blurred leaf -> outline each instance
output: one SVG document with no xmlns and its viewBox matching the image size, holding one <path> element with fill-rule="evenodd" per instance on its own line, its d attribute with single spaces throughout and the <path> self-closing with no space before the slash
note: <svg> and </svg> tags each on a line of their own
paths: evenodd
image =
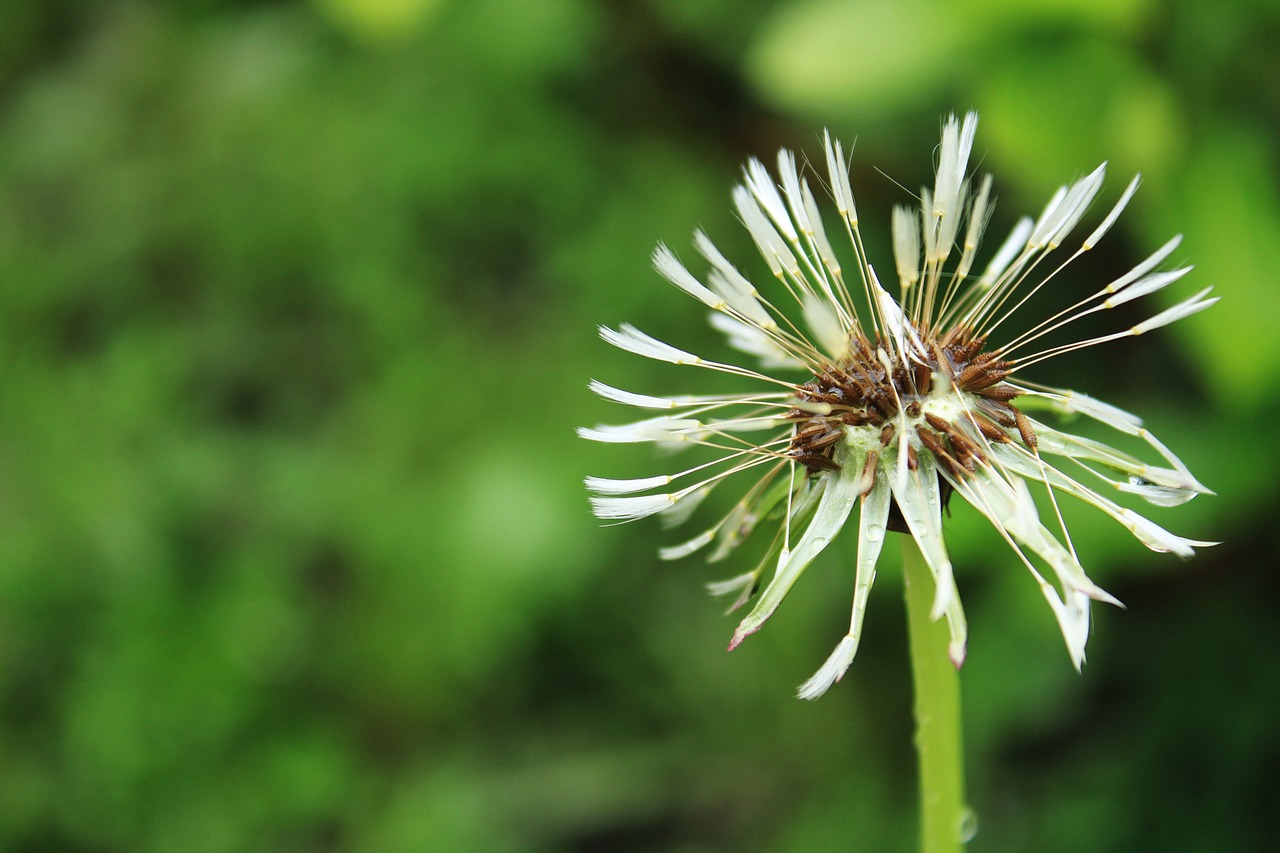
<svg viewBox="0 0 1280 853">
<path fill-rule="evenodd" d="M 1030 25 L 1059 24 L 1075 26 L 1093 33 L 1133 31 L 1159 10 L 1159 4 L 1152 0 L 975 0 L 963 11 L 986 20 L 1008 37 L 1015 37 L 1014 29 Z"/>
<path fill-rule="evenodd" d="M 1188 360 L 1202 376 L 1205 387 L 1219 405 L 1238 412 L 1247 411 L 1275 398 L 1280 385 L 1280 335 L 1272 334 L 1266 325 L 1280 314 L 1280 292 L 1265 271 L 1280 269 L 1280 246 L 1275 237 L 1280 231 L 1280 178 L 1277 174 L 1272 141 L 1237 125 L 1217 126 L 1192 152 L 1178 180 L 1172 183 L 1164 203 L 1152 211 L 1151 222 L 1160 228 L 1185 230 L 1184 253 L 1198 266 L 1194 274 L 1200 287 L 1213 286 L 1222 300 L 1209 310 L 1174 329 L 1190 350 Z"/>
<path fill-rule="evenodd" d="M 405 40 L 422 28 L 440 9 L 447 0 L 313 0 L 320 9 L 336 25 L 358 39 L 374 43 L 393 43 Z"/>
<path fill-rule="evenodd" d="M 1065 40 L 1046 46 L 1028 46 L 992 59 L 976 100 L 982 116 L 978 145 L 989 149 L 995 157 L 991 167 L 997 178 L 1031 189 L 1046 200 L 1057 186 L 1085 174 L 1102 161 L 1108 161 L 1111 180 L 1121 185 L 1139 171 L 1153 180 L 1166 179 L 1186 155 L 1184 121 L 1173 93 L 1164 82 L 1129 51 L 1116 44 L 1095 39 Z"/>
<path fill-rule="evenodd" d="M 1092 33 L 1133 31 L 1154 7 L 1150 0 L 1093 0 L 1083 3 L 1060 0 L 1039 0 L 1029 3 L 988 0 L 968 5 L 922 0 L 802 0 L 782 5 L 766 24 L 748 60 L 747 74 L 767 99 L 796 112 L 865 117 L 893 110 L 911 110 L 973 76 L 982 81 L 990 72 L 990 61 L 1026 49 L 1026 63 L 1037 66 L 1043 59 L 1038 30 L 1062 24 Z M 1129 79 L 1092 70 L 1087 76 L 1108 85 Z M 1060 85 L 1081 85 L 1077 77 L 1066 75 L 1054 80 Z M 1052 104 L 1049 93 L 1041 89 L 1040 97 Z"/>
<path fill-rule="evenodd" d="M 983 36 L 982 22 L 926 0 L 869 0 L 853 3 L 836 0 L 805 0 L 783 5 L 765 25 L 748 59 L 747 74 L 766 99 L 797 112 L 851 114 L 911 106 L 931 97 L 937 86 L 955 75 L 967 62 L 966 56 Z"/>
</svg>

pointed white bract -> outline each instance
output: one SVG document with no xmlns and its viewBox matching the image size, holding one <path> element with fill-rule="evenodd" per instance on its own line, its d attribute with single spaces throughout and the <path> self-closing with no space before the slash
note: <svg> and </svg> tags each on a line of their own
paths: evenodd
<svg viewBox="0 0 1280 853">
<path fill-rule="evenodd" d="M 895 259 L 900 285 L 904 291 L 916 284 L 919 279 L 920 251 L 920 238 L 921 232 L 916 212 L 905 206 L 896 206 L 893 211 L 892 228 Z"/>
<path fill-rule="evenodd" d="M 1103 301 L 1103 305 L 1109 309 L 1137 298 L 1149 295 L 1179 280 L 1193 269 L 1189 266 L 1173 270 L 1150 274 L 1129 285 L 1115 295 Z"/>
<path fill-rule="evenodd" d="M 735 206 L 743 222 L 775 276 L 781 278 L 786 272 L 796 268 L 796 263 L 790 251 L 760 208 L 757 198 L 747 188 L 739 186 L 732 194 Z"/>
<path fill-rule="evenodd" d="M 607 497 L 603 496 L 592 496 L 590 500 L 594 514 L 603 520 L 618 520 L 629 521 L 647 517 L 663 510 L 675 503 L 677 499 L 674 494 L 661 494 L 649 496 Z"/>
<path fill-rule="evenodd" d="M 619 495 L 632 494 L 668 485 L 673 478 L 669 475 L 660 475 L 655 477 L 624 479 L 616 479 L 593 477 L 585 477 L 585 484 L 588 490 L 600 495 Z"/>
<path fill-rule="evenodd" d="M 947 256 L 956 237 L 966 201 L 962 193 L 967 179 L 966 170 L 977 127 L 977 114 L 969 111 L 960 127 L 953 119 L 945 123 L 932 203 L 932 222 L 928 217 L 928 204 L 921 206 L 926 217 L 923 228 L 927 236 L 936 227 L 936 235 L 926 240 L 936 247 L 926 257 L 939 262 Z"/>
<path fill-rule="evenodd" d="M 759 579 L 759 574 L 755 572 L 750 572 L 723 581 L 711 582 L 705 585 L 708 591 L 712 596 L 721 597 L 739 594 L 752 588 Z"/>
<path fill-rule="evenodd" d="M 815 295 L 807 295 L 803 298 L 801 312 L 813 340 L 822 354 L 829 359 L 838 361 L 845 356 L 850 341 L 847 332 L 842 326 L 838 316 L 833 309 L 831 303 Z"/>
<path fill-rule="evenodd" d="M 1114 224 L 1136 191 L 1141 179 L 1141 175 L 1135 175 L 1117 202 L 1104 220 L 1084 242 L 1081 246 L 1086 250 L 1091 250 L 1101 239 Z"/>
<path fill-rule="evenodd" d="M 1088 176 L 1075 183 L 1055 197 L 1058 201 L 1047 209 L 1027 242 L 1036 249 L 1043 245 L 1056 248 L 1084 215 L 1089 205 L 1100 189 L 1105 175 L 1105 162 Z"/>
<path fill-rule="evenodd" d="M 665 416 L 658 417 L 623 425 L 601 425 L 595 428 L 579 428 L 578 433 L 581 438 L 607 443 L 627 443 L 654 442 L 670 444 L 689 440 L 690 436 L 700 432 L 704 425 L 696 419 Z"/>
<path fill-rule="evenodd" d="M 962 255 L 955 272 L 954 279 L 957 283 L 964 280 L 968 275 L 993 209 L 990 197 L 993 181 L 991 175 L 986 175 L 974 200 L 969 215 L 969 221 L 964 242 Z"/>
<path fill-rule="evenodd" d="M 622 349 L 645 357 L 677 364 L 696 364 L 701 362 L 700 358 L 657 340 L 632 326 L 624 323 L 616 331 L 607 327 L 600 327 L 601 337 L 606 341 Z"/>
<path fill-rule="evenodd" d="M 677 404 L 677 400 L 634 393 L 618 389 L 593 379 L 589 384 L 589 388 L 595 393 L 611 401 L 641 408 L 664 409 L 674 408 Z"/>
<path fill-rule="evenodd" d="M 695 247 L 713 267 L 708 276 L 708 287 L 721 297 L 733 311 L 761 330 L 773 330 L 777 324 L 759 302 L 755 288 L 719 251 L 703 232 L 697 231 L 694 236 Z"/>
<path fill-rule="evenodd" d="M 832 139 L 829 131 L 824 131 L 824 144 L 832 194 L 836 204 L 837 212 L 855 226 L 858 220 L 845 153 L 840 142 Z"/>
<path fill-rule="evenodd" d="M 1211 306 L 1218 301 L 1218 297 L 1206 298 L 1213 288 L 1204 288 L 1204 290 L 1145 321 L 1136 325 L 1130 330 L 1130 334 L 1139 335 L 1178 321 L 1193 315 Z"/>
<path fill-rule="evenodd" d="M 827 660 L 813 676 L 797 689 L 797 698 L 811 700 L 819 698 L 832 686 L 839 681 L 852 663 L 857 651 L 858 639 L 851 635 L 846 635 L 840 641 Z"/>
<path fill-rule="evenodd" d="M 1148 257 L 1104 288 L 1104 293 L 1115 293 L 1134 281 L 1148 273 L 1167 258 L 1181 243 L 1182 235 L 1178 234 L 1173 237 Z"/>
<path fill-rule="evenodd" d="M 967 624 L 942 525 L 948 500 L 964 500 L 984 517 L 1044 595 L 1076 669 L 1084 664 L 1093 601 L 1119 605 L 1082 567 L 1057 502 L 1062 495 L 1097 508 L 1151 549 L 1187 557 L 1210 543 L 1177 536 L 1126 504 L 1173 508 L 1211 491 L 1130 412 L 1076 391 L 1039 385 L 1024 374 L 1030 366 L 1078 349 L 1143 334 L 1194 315 L 1217 301 L 1208 288 L 1175 302 L 1134 326 L 1063 344 L 1060 331 L 1085 315 L 1098 315 L 1173 287 L 1191 272 L 1191 266 L 1162 267 L 1181 242 L 1177 236 L 1107 286 L 1072 297 L 1062 269 L 1109 234 L 1140 185 L 1135 176 L 1070 258 L 1047 261 L 1086 218 L 1102 190 L 1106 164 L 1056 191 L 1038 217 L 1022 217 L 984 266 L 974 267 L 994 204 L 993 179 L 969 174 L 978 118 L 973 113 L 944 122 L 935 182 L 921 190 L 919 206 L 894 209 L 891 224 L 896 293 L 881 284 L 863 246 L 845 147 L 824 134 L 825 172 L 814 181 L 828 188 L 840 219 L 826 223 L 796 154 L 779 151 L 776 178 L 759 160 L 749 160 L 732 200 L 769 273 L 757 279 L 732 265 L 701 230 L 692 242 L 708 268 L 701 278 L 661 243 L 652 254 L 660 275 L 711 310 L 711 323 L 752 365 L 708 361 L 625 325 L 600 330 L 606 342 L 647 358 L 729 374 L 744 383 L 743 393 L 654 397 L 591 381 L 590 390 L 610 401 L 663 414 L 630 423 L 579 429 L 584 438 L 607 443 L 651 442 L 668 449 L 704 449 L 708 456 L 681 471 L 638 478 L 585 478 L 594 514 L 611 523 L 656 516 L 669 527 L 711 512 L 700 533 L 658 551 L 668 561 L 701 552 L 710 563 L 725 560 L 752 538 L 763 539 L 750 571 L 707 585 L 711 593 L 733 598 L 731 611 L 753 602 L 732 636 L 731 649 L 767 622 L 805 571 L 838 539 L 855 551 L 850 627 L 814 676 L 799 687 L 800 698 L 816 699 L 842 678 L 856 657 L 881 551 L 891 531 L 913 537 L 935 581 L 931 616 L 948 626 L 950 659 L 959 667 L 966 655 Z M 1039 419 L 1043 414 L 1081 416 L 1123 435 L 1127 450 Z M 729 479 L 745 484 L 726 506 L 704 500 Z M 1053 296 L 1066 308 L 1034 318 L 1022 315 Z M 834 248 L 825 228 L 834 221 L 848 244 Z M 842 535 L 857 510 L 856 532 Z M 1051 333 L 1055 344 L 1036 350 Z"/>
<path fill-rule="evenodd" d="M 658 552 L 660 558 L 664 560 L 676 560 L 694 553 L 709 544 L 714 539 L 714 530 L 706 530 L 695 537 L 679 545 L 660 548 Z"/>
<path fill-rule="evenodd" d="M 755 632 L 772 614 L 807 567 L 827 546 L 842 528 L 857 498 L 857 476 L 847 465 L 831 476 L 811 520 L 795 550 L 782 549 L 775 575 L 763 592 L 755 608 L 742 620 L 731 641 L 730 648 L 734 648 L 748 635 Z"/>
<path fill-rule="evenodd" d="M 664 244 L 660 244 L 655 248 L 652 258 L 655 269 L 669 281 L 713 309 L 720 310 L 725 307 L 725 302 L 693 276 Z"/>
<path fill-rule="evenodd" d="M 752 158 L 745 169 L 746 185 L 782 235 L 790 242 L 794 242 L 798 239 L 796 227 L 779 193 L 778 188 L 765 166 L 759 160 Z M 794 171 L 794 158 L 789 164 Z M 784 159 L 791 152 L 783 152 Z"/>
</svg>

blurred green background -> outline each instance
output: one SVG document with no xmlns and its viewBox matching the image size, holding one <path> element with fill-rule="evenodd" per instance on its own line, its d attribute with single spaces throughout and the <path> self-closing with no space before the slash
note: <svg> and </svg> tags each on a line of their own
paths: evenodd
<svg viewBox="0 0 1280 853">
<path fill-rule="evenodd" d="M 1130 609 L 1099 608 L 1084 677 L 1075 674 L 1041 595 L 994 533 L 960 506 L 947 525 L 973 635 L 963 676 L 971 801 L 981 821 L 974 851 L 1263 850 L 1274 836 L 1280 751 L 1274 424 L 1280 399 L 1279 15 L 1276 3 L 1175 0 L 866 0 L 237 0 L 91 3 L 55 0 L 0 5 L 0 849 L 12 851 L 909 851 L 915 846 L 915 791 L 905 633 L 893 560 L 883 565 L 859 659 L 844 682 L 816 704 L 791 698 L 846 629 L 853 543 L 828 550 L 762 634 L 726 655 L 732 625 L 702 586 L 742 568 L 656 561 L 655 548 L 684 538 L 649 522 L 602 530 L 588 512 L 582 476 L 644 476 L 664 469 L 647 450 L 588 445 L 573 427 L 634 417 L 588 394 L 588 378 L 651 394 L 703 390 L 706 377 L 618 353 L 597 340 L 594 326 L 629 321 L 679 346 L 723 356 L 700 308 L 652 274 L 647 253 L 661 239 L 691 258 L 687 235 L 700 225 L 753 276 L 764 272 L 728 204 L 741 161 L 788 145 L 819 157 L 822 127 L 856 145 L 853 177 L 873 257 L 885 266 L 889 208 L 927 180 L 942 115 L 973 108 L 982 114 L 974 160 L 996 176 L 998 236 L 1063 183 L 1110 159 L 1106 208 L 1138 169 L 1145 184 L 1102 248 L 1058 283 L 1065 291 L 1124 270 L 1179 231 L 1196 286 L 1217 285 L 1220 305 L 1147 339 L 1048 363 L 1036 378 L 1070 384 L 1139 413 L 1219 496 L 1151 515 L 1180 534 L 1225 542 L 1188 563 L 1148 552 L 1094 512 L 1071 515 L 1086 567 Z"/>
</svg>

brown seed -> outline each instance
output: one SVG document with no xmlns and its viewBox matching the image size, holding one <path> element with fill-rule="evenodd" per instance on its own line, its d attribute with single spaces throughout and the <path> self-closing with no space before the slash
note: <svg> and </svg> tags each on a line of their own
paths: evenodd
<svg viewBox="0 0 1280 853">
<path fill-rule="evenodd" d="M 886 417 L 892 417 L 897 411 L 898 407 L 892 396 L 881 386 L 877 386 L 869 396 L 869 399 L 873 406 Z"/>
<path fill-rule="evenodd" d="M 944 350 L 937 341 L 930 341 L 930 346 L 936 370 L 943 372 L 950 376 L 954 376 L 954 365 Z"/>
<path fill-rule="evenodd" d="M 969 471 L 950 455 L 943 454 L 937 457 L 939 461 L 953 477 L 960 479 L 964 477 Z"/>
<path fill-rule="evenodd" d="M 955 384 L 962 389 L 967 390 L 985 374 L 985 366 L 974 363 L 965 367 L 955 378 Z"/>
<path fill-rule="evenodd" d="M 1007 433 L 991 420 L 973 411 L 970 415 L 970 420 L 985 438 L 998 443 L 1009 443 L 1011 440 Z"/>
<path fill-rule="evenodd" d="M 978 356 L 985 341 L 984 337 L 974 335 L 971 329 L 958 327 L 948 333 L 946 346 L 957 364 L 968 362 Z"/>
<path fill-rule="evenodd" d="M 941 436 L 919 424 L 916 430 L 925 448 L 935 455 L 940 456 L 946 452 Z"/>
<path fill-rule="evenodd" d="M 812 473 L 816 473 L 820 470 L 837 471 L 841 469 L 840 465 L 832 460 L 828 457 L 820 454 L 806 453 L 795 451 L 790 454 L 796 461 L 801 463 Z"/>
<path fill-rule="evenodd" d="M 887 447 L 893 439 L 895 431 L 895 426 L 891 423 L 887 423 L 881 431 L 880 440 L 881 445 Z"/>
<path fill-rule="evenodd" d="M 976 456 L 981 460 L 986 461 L 979 446 L 960 428 L 953 424 L 947 434 L 954 450 Z"/>
<path fill-rule="evenodd" d="M 920 443 L 924 444 L 924 448 L 931 453 L 953 476 L 964 476 L 967 470 L 972 471 L 978 469 L 971 455 L 967 466 L 963 464 L 948 452 L 941 436 L 923 427 L 916 427 L 914 431 L 920 435 Z"/>
<path fill-rule="evenodd" d="M 976 360 L 963 370 L 956 380 L 956 384 L 964 390 L 978 392 L 1001 381 L 1010 374 L 1010 365 L 1005 362 L 980 362 Z"/>
<path fill-rule="evenodd" d="M 816 420 L 812 420 L 802 429 L 798 429 L 792 440 L 793 445 L 805 443 L 821 435 L 825 434 L 828 428 L 824 421 Z"/>
<path fill-rule="evenodd" d="M 1034 452 L 1037 450 L 1037 440 L 1030 419 L 1023 413 L 1014 407 L 1010 407 L 1014 413 L 1015 421 L 1023 442 L 1028 448 Z"/>
<path fill-rule="evenodd" d="M 951 427 L 950 422 L 935 414 L 930 412 L 925 414 L 925 419 L 933 428 L 942 432 L 947 432 Z"/>
<path fill-rule="evenodd" d="M 927 393 L 930 389 L 932 380 L 932 368 L 929 364 L 915 363 L 914 370 L 913 385 L 916 393 L 923 394 Z"/>
<path fill-rule="evenodd" d="M 917 431 L 922 443 L 934 456 L 954 477 L 962 477 L 966 472 L 966 467 L 950 453 L 947 450 L 940 436 L 922 426 L 918 426 Z M 970 466 L 969 471 L 976 470 Z"/>
<path fill-rule="evenodd" d="M 826 448 L 835 444 L 841 440 L 844 436 L 844 430 L 837 428 L 826 433 L 813 440 L 808 442 L 807 446 L 810 451 L 815 451 Z"/>
<path fill-rule="evenodd" d="M 979 408 L 999 424 L 1005 427 L 1012 427 L 1016 424 L 1013 415 L 1013 407 L 1003 401 L 998 401 L 982 398 L 976 401 Z"/>
<path fill-rule="evenodd" d="M 1024 393 L 1022 390 L 1003 384 L 997 384 L 995 385 L 975 390 L 975 393 L 987 398 L 1003 402 L 1014 398 Z"/>
<path fill-rule="evenodd" d="M 967 439 L 957 433 L 950 436 L 952 450 L 955 458 L 969 471 L 976 471 L 978 464 L 987 462 L 985 457 L 978 448 L 970 443 L 966 443 Z"/>
<path fill-rule="evenodd" d="M 875 473 L 878 463 L 878 452 L 872 451 L 867 454 L 862 474 L 862 478 L 867 481 L 869 485 L 862 491 L 861 496 L 866 497 L 874 487 L 875 481 Z"/>
</svg>

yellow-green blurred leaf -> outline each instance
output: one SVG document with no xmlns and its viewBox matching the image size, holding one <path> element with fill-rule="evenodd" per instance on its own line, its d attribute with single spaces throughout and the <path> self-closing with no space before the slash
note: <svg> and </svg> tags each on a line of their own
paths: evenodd
<svg viewBox="0 0 1280 853">
<path fill-rule="evenodd" d="M 1270 326 L 1280 314 L 1280 288 L 1276 287 L 1274 271 L 1280 269 L 1280 200 L 1275 192 L 1280 183 L 1274 164 L 1274 141 L 1238 128 L 1218 127 L 1198 144 L 1178 180 L 1172 184 L 1167 202 L 1152 212 L 1151 222 L 1166 232 L 1177 228 L 1186 233 L 1183 251 L 1195 265 L 1195 285 L 1202 287 L 1212 285 L 1222 301 L 1206 312 L 1172 328 L 1189 345 L 1189 362 L 1199 370 L 1208 389 L 1222 406 L 1246 410 L 1274 398 L 1280 371 L 1280 338 Z"/>
<path fill-rule="evenodd" d="M 428 20 L 444 5 L 444 0 L 314 0 L 321 11 L 333 24 L 355 38 L 370 42 L 395 42 L 408 38 L 425 25 Z"/>
<path fill-rule="evenodd" d="M 1174 169 L 1183 151 L 1183 123 L 1176 97 L 1167 85 L 1130 52 L 1113 43 L 1092 39 L 1060 43 L 1052 49 L 1018 52 L 993 62 L 976 102 L 982 115 L 979 145 L 994 154 L 996 178 L 1015 182 L 1046 197 L 1058 186 L 1089 171 L 1101 161 L 1109 161 L 1112 180 L 1122 182 L 1139 170 L 1151 179 Z"/>
<path fill-rule="evenodd" d="M 930 97 L 982 35 L 978 21 L 951 13 L 927 0 L 873 0 L 856 4 L 834 0 L 810 0 L 783 6 L 765 27 L 748 60 L 748 75 L 766 99 L 801 112 L 884 110 Z"/>
</svg>

